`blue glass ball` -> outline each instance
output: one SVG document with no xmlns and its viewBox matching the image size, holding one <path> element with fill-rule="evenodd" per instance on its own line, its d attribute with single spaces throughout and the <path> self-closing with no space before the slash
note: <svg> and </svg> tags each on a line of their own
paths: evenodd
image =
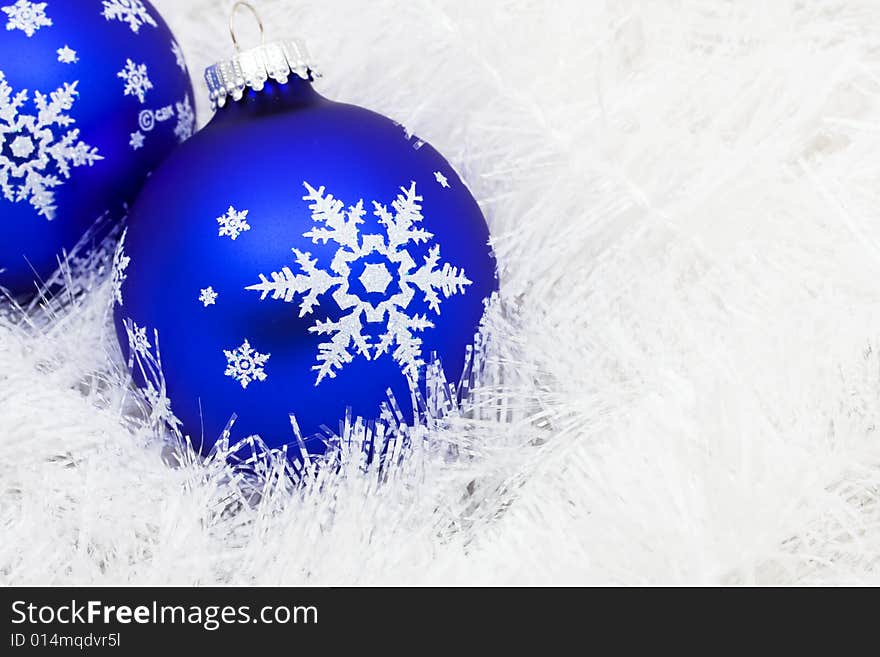
<svg viewBox="0 0 880 657">
<path fill-rule="evenodd" d="M 316 93 L 310 82 L 293 76 L 286 84 L 271 83 L 218 110 L 211 122 L 156 170 L 134 206 L 117 262 L 118 303 L 114 314 L 122 350 L 131 358 L 135 379 L 152 399 L 167 397 L 171 419 L 205 451 L 218 440 L 233 413 L 238 414 L 232 439 L 258 435 L 272 448 L 293 442 L 290 415 L 294 415 L 310 451 L 321 452 L 324 446 L 315 437 L 326 427 L 336 432 L 347 412 L 369 420 L 377 417 L 390 388 L 408 422 L 413 418 L 410 387 L 424 380 L 425 365 L 437 355 L 450 381 L 457 381 L 491 295 L 497 288 L 496 265 L 484 216 L 462 180 L 437 151 L 389 119 L 360 107 L 333 102 Z"/>
<path fill-rule="evenodd" d="M 0 242 L 0 284 L 17 296 L 35 292 L 35 280 L 43 280 L 57 268 L 60 254 L 73 248 L 99 218 L 119 219 L 134 199 L 151 170 L 194 130 L 194 110 L 192 88 L 181 51 L 159 13 L 145 0 L 51 0 L 43 3 L 26 0 L 0 0 L 0 210 L 6 235 Z"/>
</svg>

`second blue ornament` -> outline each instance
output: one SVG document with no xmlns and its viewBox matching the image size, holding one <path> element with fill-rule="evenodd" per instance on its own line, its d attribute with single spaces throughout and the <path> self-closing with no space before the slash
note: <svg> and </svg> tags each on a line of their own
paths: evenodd
<svg viewBox="0 0 880 657">
<path fill-rule="evenodd" d="M 191 135 L 195 122 L 192 89 L 181 49 L 156 9 L 147 0 L 52 0 L 44 3 L 27 0 L 0 0 L 0 211 L 5 236 L 0 242 L 0 286 L 18 298 L 29 295 L 56 269 L 63 252 L 72 250 L 99 218 L 120 219 L 141 188 L 147 175 L 172 149 Z"/>
<path fill-rule="evenodd" d="M 233 413 L 238 415 L 233 438 L 258 435 L 272 448 L 292 442 L 291 414 L 306 436 L 320 433 L 323 425 L 336 432 L 346 412 L 375 419 L 390 389 L 408 419 L 412 419 L 411 391 L 424 381 L 426 364 L 436 354 L 450 380 L 458 379 L 491 294 L 497 289 L 496 267 L 485 219 L 462 179 L 438 152 L 394 122 L 369 110 L 324 99 L 312 86 L 313 70 L 301 43 L 286 40 L 246 51 L 207 70 L 207 80 L 217 111 L 211 122 L 154 173 L 135 206 L 115 266 L 117 332 L 137 381 L 153 404 L 153 413 L 178 427 L 205 451 L 219 438 Z M 312 441 L 309 450 L 322 452 L 321 441 Z"/>
</svg>

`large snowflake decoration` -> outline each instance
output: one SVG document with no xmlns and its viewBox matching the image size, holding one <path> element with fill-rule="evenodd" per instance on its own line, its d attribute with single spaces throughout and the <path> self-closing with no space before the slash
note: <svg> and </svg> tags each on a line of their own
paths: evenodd
<svg viewBox="0 0 880 657">
<path fill-rule="evenodd" d="M 32 37 L 34 33 L 43 27 L 53 26 L 52 20 L 45 15 L 45 9 L 48 3 L 34 3 L 27 0 L 18 0 L 15 4 L 3 7 L 2 11 L 7 14 L 8 18 L 6 29 L 11 31 L 17 29 L 24 31 L 27 37 Z"/>
<path fill-rule="evenodd" d="M 264 381 L 267 377 L 263 369 L 271 354 L 262 354 L 253 349 L 246 338 L 241 346 L 233 350 L 224 350 L 224 354 L 227 360 L 227 368 L 225 372 L 225 376 L 231 377 L 241 385 L 244 390 L 252 381 Z"/>
<path fill-rule="evenodd" d="M 15 94 L 0 70 L 0 190 L 5 198 L 12 202 L 28 201 L 43 216 L 51 220 L 56 212 L 54 188 L 63 184 L 64 180 L 70 178 L 72 167 L 89 166 L 102 159 L 95 148 L 79 140 L 79 129 L 63 130 L 76 122 L 66 114 L 72 107 L 78 94 L 76 89 L 78 82 L 65 84 L 47 96 L 36 90 L 34 94 L 35 115 L 22 113 L 22 109 L 28 99 L 28 90 L 23 90 Z"/>
<path fill-rule="evenodd" d="M 104 0 L 103 4 L 104 8 L 102 14 L 107 21 L 113 20 L 117 20 L 127 23 L 133 32 L 137 33 L 142 25 L 147 24 L 154 27 L 158 26 L 157 22 L 153 18 L 146 9 L 141 0 Z"/>
<path fill-rule="evenodd" d="M 125 82 L 124 95 L 131 95 L 136 96 L 142 105 L 145 101 L 146 92 L 154 87 L 148 76 L 147 68 L 145 64 L 138 64 L 127 58 L 126 67 L 117 73 L 117 77 L 121 78 Z"/>
<path fill-rule="evenodd" d="M 415 181 L 409 188 L 403 187 L 392 205 L 393 213 L 380 203 L 373 201 L 374 211 L 386 234 L 361 234 L 359 228 L 366 213 L 362 200 L 345 211 L 343 202 L 304 182 L 313 221 L 319 225 L 303 235 L 317 245 L 331 241 L 339 246 L 327 270 L 319 268 L 310 253 L 293 249 L 301 274 L 296 274 L 288 267 L 271 274 L 271 280 L 260 273 L 260 282 L 246 289 L 262 292 L 261 300 L 271 294 L 273 299 L 292 302 L 300 296 L 300 317 L 310 314 L 321 302 L 321 297 L 333 290 L 331 296 L 343 314 L 338 321 L 318 320 L 309 331 L 330 338 L 319 345 L 318 362 L 312 369 L 318 372 L 316 386 L 327 376 L 332 377 L 358 354 L 372 361 L 393 349 L 392 356 L 410 380 L 415 381 L 422 366 L 422 339 L 415 334 L 435 326 L 425 314 L 407 314 L 407 309 L 418 291 L 424 295 L 424 301 L 433 313 L 440 314 L 441 293 L 446 298 L 464 291 L 471 283 L 463 271 L 447 263 L 438 269 L 441 248 L 437 244 L 430 247 L 422 265 L 418 266 L 406 248 L 431 241 L 434 235 L 418 225 L 423 221 L 421 196 L 417 195 Z M 365 324 L 382 324 L 380 334 L 374 337 L 365 333 Z"/>
</svg>

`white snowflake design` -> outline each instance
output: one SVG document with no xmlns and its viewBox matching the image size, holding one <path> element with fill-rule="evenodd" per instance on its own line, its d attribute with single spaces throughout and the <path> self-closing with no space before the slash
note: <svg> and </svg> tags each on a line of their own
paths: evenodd
<svg viewBox="0 0 880 657">
<path fill-rule="evenodd" d="M 198 299 L 206 308 L 211 305 L 215 305 L 217 299 L 219 295 L 214 290 L 212 286 L 200 290 L 200 294 Z"/>
<path fill-rule="evenodd" d="M 188 97 L 184 97 L 183 101 L 175 103 L 177 115 L 177 123 L 174 132 L 178 139 L 181 143 L 191 137 L 194 131 L 195 119 L 194 110 Z"/>
<path fill-rule="evenodd" d="M 54 189 L 70 178 L 72 167 L 90 166 L 103 158 L 95 148 L 79 140 L 79 129 L 71 129 L 56 135 L 54 130 L 68 128 L 76 121 L 66 114 L 72 107 L 78 95 L 77 82 L 67 83 L 47 96 L 37 90 L 34 94 L 35 115 L 21 113 L 22 108 L 28 99 L 28 90 L 23 90 L 15 94 L 6 80 L 4 73 L 0 70 L 0 190 L 5 198 L 12 202 L 28 201 L 43 216 L 51 220 L 56 214 Z"/>
<path fill-rule="evenodd" d="M 76 51 L 72 49 L 67 45 L 57 50 L 58 60 L 59 62 L 67 64 L 77 63 L 79 59 Z"/>
<path fill-rule="evenodd" d="M 145 140 L 145 136 L 139 131 L 130 134 L 130 139 L 129 143 L 130 147 L 134 150 L 139 150 L 144 146 Z"/>
<path fill-rule="evenodd" d="M 127 322 L 125 326 L 127 334 L 129 345 L 132 352 L 142 357 L 147 356 L 152 348 L 147 335 L 145 327 L 140 327 L 134 322 Z"/>
<path fill-rule="evenodd" d="M 265 381 L 267 376 L 263 369 L 271 354 L 262 354 L 254 350 L 246 338 L 241 346 L 233 350 L 223 350 L 228 363 L 225 376 L 231 377 L 241 385 L 244 390 L 252 381 Z"/>
<path fill-rule="evenodd" d="M 166 394 L 157 388 L 151 381 L 147 381 L 144 396 L 150 406 L 152 413 L 152 418 L 156 421 L 167 422 L 173 426 L 181 424 L 174 415 L 171 408 L 170 401 Z"/>
<path fill-rule="evenodd" d="M 122 234 L 113 257 L 111 280 L 113 302 L 123 306 L 122 287 L 127 277 L 125 271 L 128 267 L 130 263 L 130 257 L 125 255 L 124 246 L 127 233 L 127 228 Z"/>
<path fill-rule="evenodd" d="M 183 423 L 173 415 L 170 399 L 168 398 L 159 345 L 159 334 L 157 330 L 152 331 L 154 343 L 150 343 L 147 332 L 147 328 L 139 326 L 129 318 L 125 318 L 123 322 L 128 340 L 129 348 L 128 366 L 131 373 L 138 372 L 145 382 L 145 389 L 141 388 L 141 393 L 151 409 L 150 416 L 151 422 L 165 423 L 178 434 Z"/>
<path fill-rule="evenodd" d="M 27 0 L 19 0 L 12 5 L 2 7 L 2 11 L 9 17 L 5 28 L 9 31 L 17 29 L 23 31 L 30 39 L 41 27 L 48 27 L 53 25 L 52 20 L 44 14 L 47 3 L 34 3 Z"/>
<path fill-rule="evenodd" d="M 121 78 L 125 82 L 124 95 L 129 95 L 136 96 L 142 105 L 145 101 L 146 93 L 154 87 L 148 76 L 148 72 L 146 64 L 137 64 L 130 59 L 127 59 L 126 67 L 117 73 L 117 77 Z"/>
<path fill-rule="evenodd" d="M 230 206 L 225 215 L 221 216 L 216 219 L 219 225 L 218 237 L 229 236 L 234 242 L 242 232 L 249 231 L 251 227 L 246 220 L 249 210 L 239 212 L 232 206 Z"/>
<path fill-rule="evenodd" d="M 435 179 L 440 186 L 444 188 L 450 188 L 447 177 L 443 175 L 440 171 L 434 172 Z"/>
<path fill-rule="evenodd" d="M 153 27 L 158 27 L 157 23 L 149 13 L 141 1 L 142 0 L 104 0 L 103 4 L 104 8 L 102 14 L 107 21 L 114 20 L 118 20 L 127 23 L 134 33 L 138 33 L 142 25 L 147 24 Z"/>
<path fill-rule="evenodd" d="M 185 60 L 184 54 L 181 47 L 176 40 L 172 40 L 171 45 L 171 50 L 175 57 L 176 63 L 182 72 L 186 73 L 188 69 Z"/>
<path fill-rule="evenodd" d="M 417 194 L 415 181 L 409 188 L 401 187 L 399 196 L 391 203 L 394 214 L 385 206 L 373 201 L 374 211 L 386 234 L 361 234 L 359 227 L 365 214 L 362 200 L 344 212 L 344 202 L 304 182 L 313 222 L 320 225 L 305 233 L 315 244 L 333 242 L 339 246 L 327 271 L 318 267 L 310 253 L 293 249 L 301 274 L 296 274 L 288 267 L 271 274 L 271 280 L 260 273 L 260 282 L 245 289 L 261 292 L 261 301 L 271 294 L 273 299 L 292 303 L 300 295 L 300 317 L 310 314 L 320 303 L 320 297 L 335 288 L 331 295 L 339 309 L 348 312 L 337 321 L 319 319 L 309 331 L 330 338 L 319 345 L 318 362 L 312 369 L 318 372 L 316 386 L 327 376 L 332 377 L 358 354 L 374 361 L 394 347 L 392 356 L 410 381 L 417 380 L 420 369 L 425 363 L 422 357 L 422 339 L 415 334 L 435 326 L 425 315 L 405 313 L 417 291 L 423 292 L 425 302 L 434 313 L 440 314 L 441 293 L 446 298 L 463 292 L 471 282 L 463 271 L 446 263 L 439 270 L 440 245 L 432 245 L 419 268 L 406 247 L 430 242 L 434 235 L 418 225 L 423 221 L 421 202 L 423 198 Z M 364 332 L 366 324 L 383 324 L 383 331 L 373 342 Z M 364 297 L 379 294 L 380 301 L 363 298 L 351 289 L 355 276 L 366 293 Z M 397 291 L 389 295 L 388 288 L 393 282 Z"/>
</svg>

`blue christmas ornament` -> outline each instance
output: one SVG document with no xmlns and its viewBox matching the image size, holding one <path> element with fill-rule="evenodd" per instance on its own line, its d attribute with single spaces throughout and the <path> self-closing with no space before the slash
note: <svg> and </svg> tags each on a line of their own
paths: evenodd
<svg viewBox="0 0 880 657">
<path fill-rule="evenodd" d="M 146 176 L 177 144 L 192 135 L 194 120 L 192 89 L 181 50 L 158 12 L 145 0 L 51 0 L 43 3 L 24 0 L 0 0 L 0 213 L 6 236 L 0 242 L 0 285 L 15 295 L 35 292 L 35 284 L 56 270 L 61 252 L 73 248 L 99 217 L 119 218 L 140 189 Z"/>
<path fill-rule="evenodd" d="M 485 310 L 485 301 L 497 289 L 496 266 L 484 217 L 462 180 L 438 152 L 393 121 L 363 108 L 329 101 L 313 90 L 311 68 L 303 47 L 295 41 L 263 45 L 207 70 L 207 79 L 217 110 L 211 122 L 155 171 L 133 209 L 115 265 L 117 333 L 138 382 L 152 403 L 154 414 L 178 427 L 206 452 L 221 435 L 231 416 L 237 414 L 232 439 L 258 435 L 272 448 L 295 441 L 289 416 L 294 415 L 304 436 L 319 434 L 323 424 L 336 432 L 347 411 L 367 419 L 376 418 L 390 388 L 408 419 L 412 419 L 411 388 L 424 382 L 426 365 L 436 353 L 449 379 L 457 381 Z M 306 441 L 310 451 L 323 452 L 321 441 Z"/>
</svg>

